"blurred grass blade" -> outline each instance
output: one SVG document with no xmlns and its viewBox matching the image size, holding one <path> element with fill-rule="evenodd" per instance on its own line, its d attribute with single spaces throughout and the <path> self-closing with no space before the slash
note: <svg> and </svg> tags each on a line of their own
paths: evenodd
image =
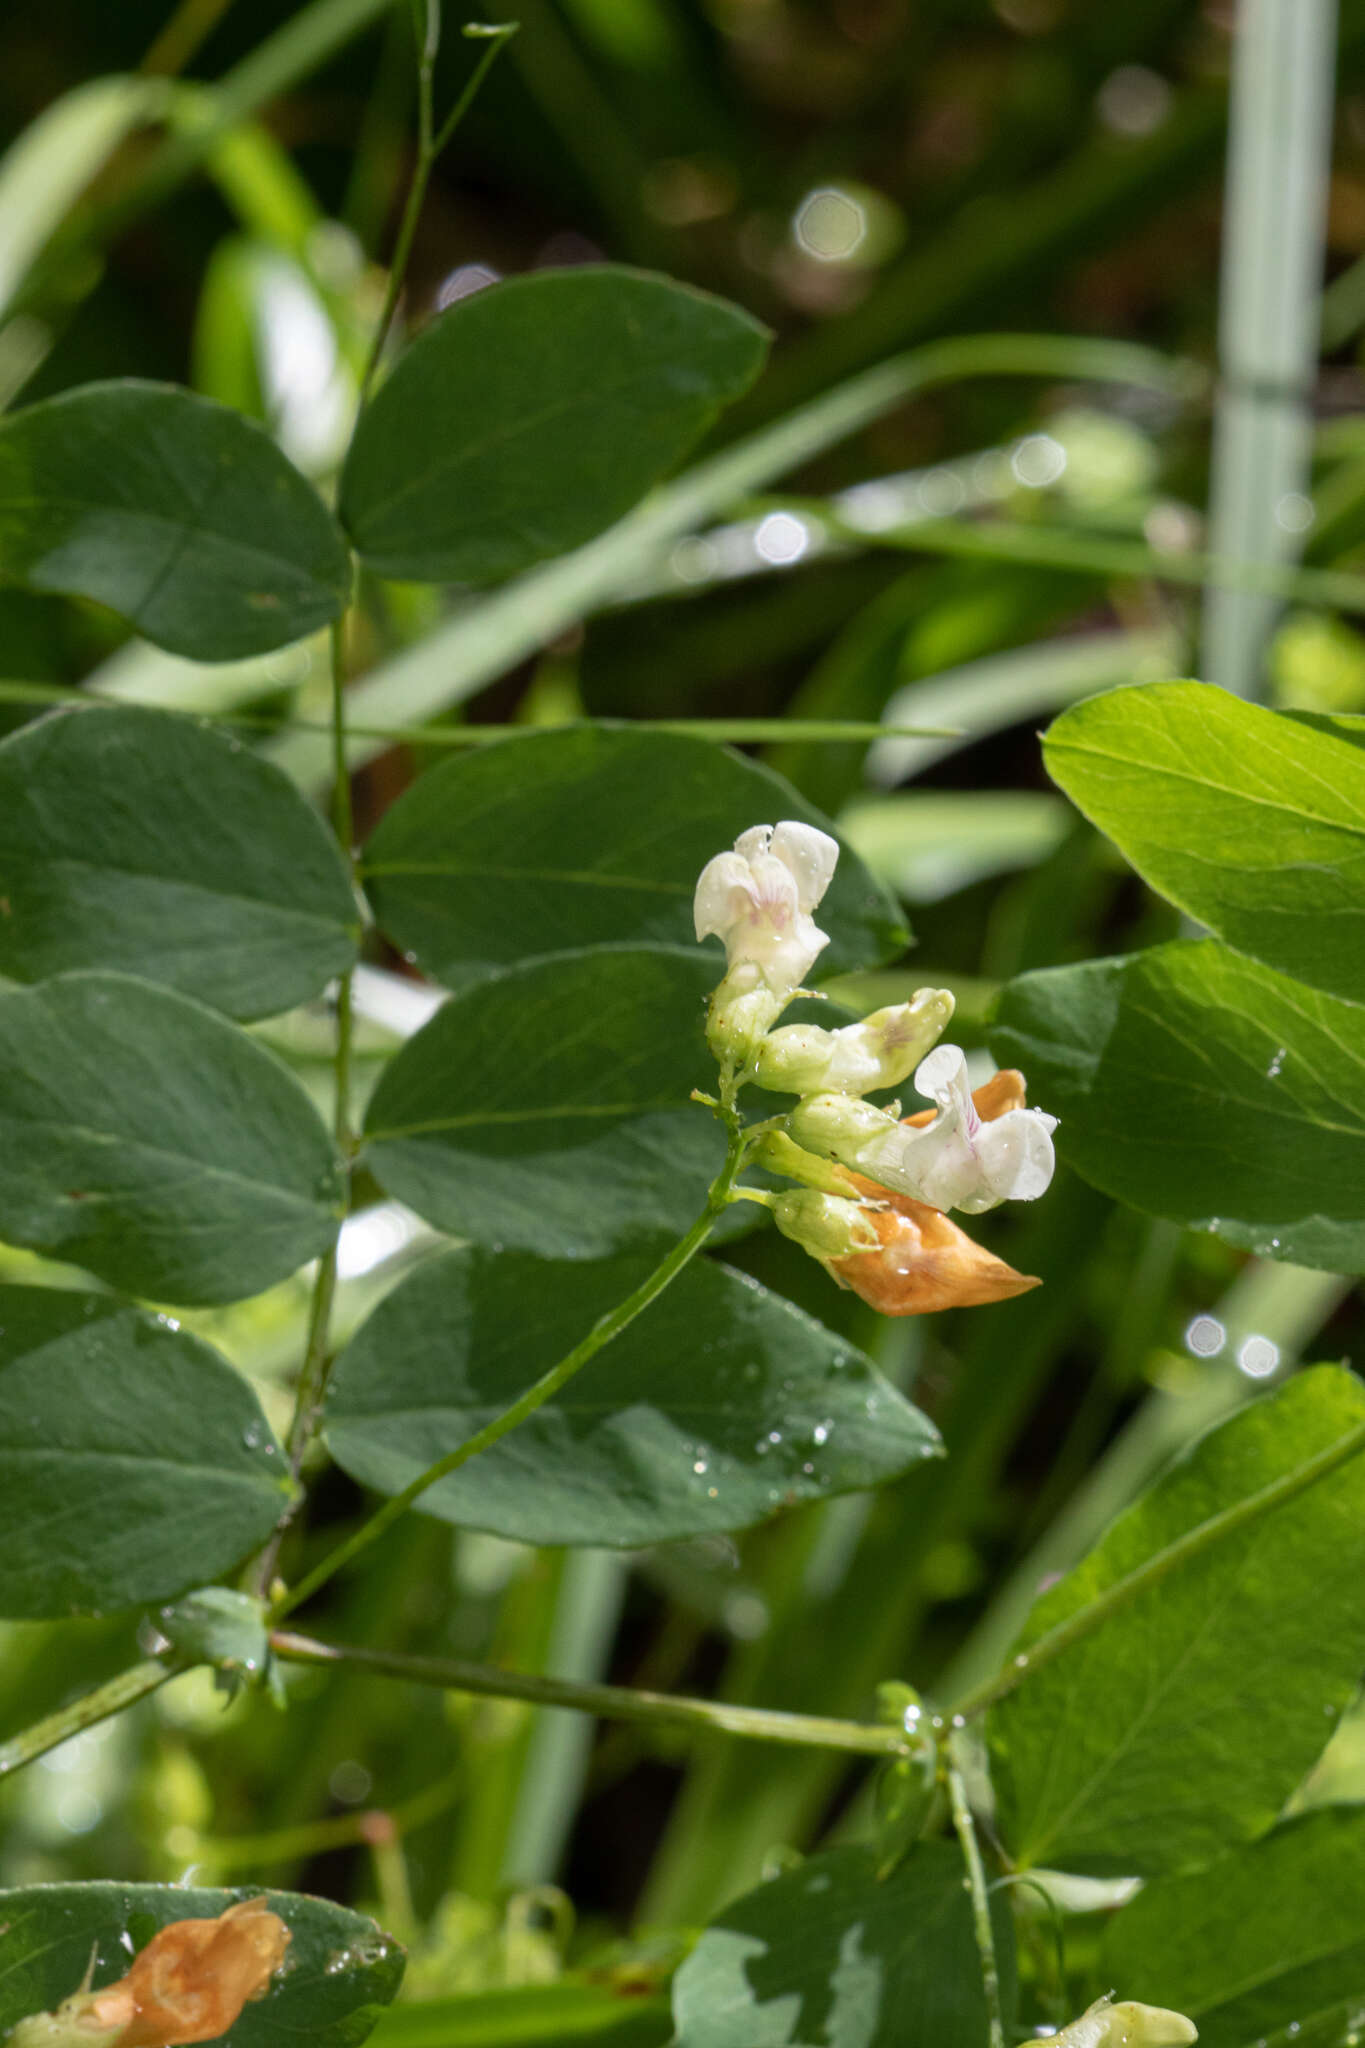
<svg viewBox="0 0 1365 2048">
<path fill-rule="evenodd" d="M 1035 644 L 967 664 L 904 686 L 885 706 L 885 726 L 944 724 L 958 727 L 957 738 L 881 737 L 870 751 L 867 767 L 869 780 L 885 789 L 923 773 L 938 761 L 994 731 L 1053 712 L 1079 698 L 1107 688 L 1167 676 L 1182 664 L 1182 643 L 1174 631 L 1160 630 L 1143 633 L 1100 633 Z"/>
<path fill-rule="evenodd" d="M 1216 404 L 1211 485 L 1209 551 L 1215 558 L 1272 563 L 1292 559 L 1310 520 L 1311 399 L 1318 347 L 1318 301 L 1323 267 L 1336 19 L 1336 0 L 1247 0 L 1237 13 L 1226 187 L 1220 325 L 1221 386 Z M 1242 696 L 1260 695 L 1264 647 L 1279 604 L 1272 595 L 1214 587 L 1205 596 L 1203 675 Z"/>
<path fill-rule="evenodd" d="M 466 699 L 524 657 L 639 581 L 675 541 L 922 390 L 968 377 L 1009 375 L 1060 376 L 1115 382 L 1185 397 L 1192 390 L 1190 365 L 1131 345 L 1050 336 L 986 335 L 965 337 L 900 355 L 858 376 L 755 435 L 689 470 L 595 540 L 521 578 L 493 597 L 463 611 L 423 641 L 390 660 L 348 692 L 348 713 L 359 725 L 413 724 Z M 324 736 L 294 734 L 267 750 L 278 763 L 307 787 L 320 784 L 330 772 L 330 745 Z M 347 747 L 350 761 L 360 766 L 381 749 L 372 740 L 357 738 Z"/>
</svg>

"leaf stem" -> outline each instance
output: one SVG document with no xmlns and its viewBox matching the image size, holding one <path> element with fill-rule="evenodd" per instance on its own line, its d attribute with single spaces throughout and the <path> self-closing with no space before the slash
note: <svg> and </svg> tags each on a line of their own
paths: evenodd
<svg viewBox="0 0 1365 2048">
<path fill-rule="evenodd" d="M 540 1706 L 564 1707 L 608 1719 L 692 1727 L 770 1743 L 881 1756 L 905 1754 L 907 1746 L 903 1732 L 891 1726 L 720 1703 L 697 1698 L 513 1672 L 470 1662 L 334 1644 L 276 1629 L 271 1636 L 271 1648 L 280 1659 L 316 1665 L 344 1664 L 417 1683 L 465 1693 L 517 1700 Z"/>
<path fill-rule="evenodd" d="M 0 1746 L 0 1778 L 24 1766 L 79 1733 L 116 1714 L 151 1693 L 179 1673 L 176 1667 L 149 1660 L 132 1666 L 33 1725 Z"/>
<path fill-rule="evenodd" d="M 488 45 L 438 133 L 434 134 L 433 97 L 434 68 L 439 31 L 439 9 L 428 3 L 426 31 L 422 39 L 418 61 L 418 152 L 397 236 L 384 299 L 360 385 L 360 402 L 363 406 L 371 388 L 396 311 L 432 169 L 456 131 L 502 47 L 516 32 L 519 24 L 467 25 L 463 34 L 486 38 Z"/>
<path fill-rule="evenodd" d="M 340 1569 L 387 1531 L 424 1492 L 500 1440 L 549 1400 L 663 1291 L 703 1245 L 715 1220 L 728 1205 L 729 1195 L 746 1153 L 746 1134 L 736 1115 L 725 1115 L 729 1138 L 726 1159 L 695 1222 L 632 1293 L 601 1317 L 565 1357 L 534 1381 L 512 1404 L 454 1450 L 438 1460 L 364 1522 L 272 1607 L 272 1619 L 282 1618 L 307 1600 Z"/>
<path fill-rule="evenodd" d="M 1116 1613 L 1172 1571 L 1284 1505 L 1365 1451 L 1364 1421 L 1294 1469 L 1187 1531 L 1113 1584 L 1086 1605 L 1040 1637 L 991 1678 L 954 1703 L 955 1715 L 973 1717 L 1003 1698 L 1050 1661 L 1108 1621 Z"/>
<path fill-rule="evenodd" d="M 989 2048 L 1006 2048 L 999 1970 L 990 1909 L 989 1892 L 962 1769 L 959 1762 L 961 1735 L 955 1732 L 949 1735 L 946 1747 L 946 1778 L 954 1824 L 966 1866 L 975 1936 L 988 2015 Z"/>
</svg>

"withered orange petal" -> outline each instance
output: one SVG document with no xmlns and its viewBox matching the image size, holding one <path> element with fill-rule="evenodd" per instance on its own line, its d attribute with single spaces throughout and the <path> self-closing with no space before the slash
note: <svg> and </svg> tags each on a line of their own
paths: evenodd
<svg viewBox="0 0 1365 2048">
<path fill-rule="evenodd" d="M 139 1954 L 121 1985 L 108 1989 L 131 1993 L 134 2011 L 131 2021 L 119 2039 L 117 2048 L 185 2048 L 190 2044 L 217 2039 L 235 2023 L 245 2003 L 264 1996 L 292 1938 L 288 1926 L 259 1899 L 239 1903 L 215 1918 L 179 1921 L 162 1928 Z"/>
<path fill-rule="evenodd" d="M 1037 1278 L 1022 1275 L 976 1243 L 940 1212 L 904 1196 L 894 1196 L 886 1208 L 869 1212 L 880 1241 L 880 1248 L 830 1261 L 830 1270 L 841 1283 L 855 1291 L 878 1312 L 890 1316 L 913 1315 L 1007 1299 L 1042 1284 Z M 879 1192 L 866 1183 L 868 1193 Z"/>
</svg>

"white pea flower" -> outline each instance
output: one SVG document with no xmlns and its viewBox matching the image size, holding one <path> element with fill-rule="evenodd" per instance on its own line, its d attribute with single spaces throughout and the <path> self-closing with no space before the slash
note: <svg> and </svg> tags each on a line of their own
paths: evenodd
<svg viewBox="0 0 1365 2048">
<path fill-rule="evenodd" d="M 817 828 L 790 819 L 773 826 L 757 825 L 739 836 L 733 851 L 716 855 L 701 872 L 693 901 L 697 940 L 713 934 L 723 939 L 729 971 L 746 964 L 757 968 L 771 993 L 785 1000 L 797 990 L 829 937 L 816 926 L 811 915 L 829 887 L 839 852 L 836 840 Z"/>
<path fill-rule="evenodd" d="M 875 1182 L 939 1210 L 981 1213 L 1008 1199 L 1036 1200 L 1049 1186 L 1056 1163 L 1051 1138 L 1056 1118 L 1016 1105 L 984 1118 L 969 1089 L 965 1057 L 959 1047 L 943 1044 L 923 1060 L 914 1077 L 917 1090 L 937 1101 L 937 1114 L 903 1122 L 869 1104 L 826 1093 L 802 1102 L 788 1121 L 795 1142 L 840 1160 Z"/>
<path fill-rule="evenodd" d="M 926 988 L 917 990 L 909 1002 L 884 1008 L 856 1023 L 831 1032 L 815 1025 L 787 1025 L 769 1033 L 756 1056 L 755 1077 L 760 1086 L 774 1091 L 805 1095 L 829 1091 L 854 1096 L 901 1085 L 915 1069 L 951 1019 L 955 1002 L 949 991 Z"/>
</svg>

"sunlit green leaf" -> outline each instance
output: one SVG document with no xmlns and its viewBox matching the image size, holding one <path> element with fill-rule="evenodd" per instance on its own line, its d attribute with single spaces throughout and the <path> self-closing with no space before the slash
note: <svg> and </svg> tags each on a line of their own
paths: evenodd
<svg viewBox="0 0 1365 2048">
<path fill-rule="evenodd" d="M 989 1036 L 996 1058 L 1027 1073 L 1032 1099 L 1061 1119 L 1056 1142 L 1061 1156 L 1108 1194 L 1264 1254 L 1340 1272 L 1365 1272 L 1365 1010 L 1309 988 L 1212 941 L 1178 942 L 1135 955 L 1025 975 L 1006 986 Z"/>
<path fill-rule="evenodd" d="M 1211 684 L 1178 682 L 1117 690 L 1064 711 L 1045 736 L 1045 760 L 1054 778 L 1153 885 L 1235 948 L 1313 986 L 1354 1001 L 1365 1001 L 1365 757 L 1327 731 L 1257 706 Z"/>
<path fill-rule="evenodd" d="M 1325 1743 L 1365 1664 L 1365 1594 L 1358 1565 L 1357 1534 L 1365 1513 L 1365 1461 L 1357 1457 L 1268 1514 L 1225 1533 L 1169 1569 L 1021 1681 L 990 1713 L 1002 1836 L 1015 1860 L 1073 1870 L 1142 1874 L 1185 1869 L 1267 1829 Z M 1347 1371 L 1324 1365 L 1302 1374 L 1216 1428 L 1110 1529 L 1087 1559 L 1037 1602 L 1015 1652 L 1025 1660 L 1033 1643 L 1196 1529 L 1296 1470 L 1365 1422 L 1365 1387 Z M 1151 2001 L 1163 1987 L 1129 1981 L 1124 1992 Z"/>
<path fill-rule="evenodd" d="M 1284 2029 L 1307 2042 L 1343 2040 L 1365 2012 L 1365 1806 L 1324 1809 L 1291 1821 L 1190 1876 L 1163 1879 L 1148 1885 L 1110 1922 L 1105 1935 L 1102 1972 L 1116 1983 L 1142 1986 L 1142 1996 L 1174 2007 L 1195 2019 L 1204 2048 L 1245 2048 Z"/>
</svg>

